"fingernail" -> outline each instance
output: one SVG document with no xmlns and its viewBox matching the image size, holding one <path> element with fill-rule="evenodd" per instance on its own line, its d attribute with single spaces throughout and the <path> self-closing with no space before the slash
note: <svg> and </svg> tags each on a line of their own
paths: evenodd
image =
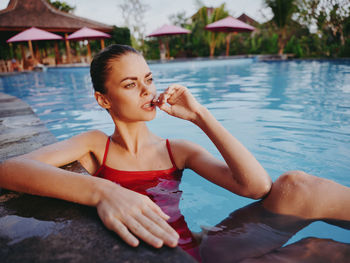
<svg viewBox="0 0 350 263">
<path fill-rule="evenodd" d="M 138 240 L 135 240 L 132 242 L 134 247 L 137 247 L 139 244 Z"/>
<path fill-rule="evenodd" d="M 156 244 L 155 244 L 157 248 L 161 248 L 163 246 L 163 242 L 160 240 L 156 241 Z"/>
<path fill-rule="evenodd" d="M 171 239 L 171 245 L 176 246 L 178 243 L 178 239 Z"/>
</svg>

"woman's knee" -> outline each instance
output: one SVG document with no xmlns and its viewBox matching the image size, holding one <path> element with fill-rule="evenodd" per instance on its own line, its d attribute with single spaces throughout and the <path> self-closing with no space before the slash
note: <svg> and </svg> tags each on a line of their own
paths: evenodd
<svg viewBox="0 0 350 263">
<path fill-rule="evenodd" d="M 282 174 L 273 184 L 272 191 L 273 191 L 278 194 L 283 194 L 287 195 L 292 194 L 293 196 L 297 194 L 302 194 L 305 190 L 306 192 L 308 188 L 314 179 L 313 176 L 306 173 L 305 172 L 296 170 L 297 171 L 289 171 Z"/>
<path fill-rule="evenodd" d="M 314 176 L 308 174 L 302 171 L 288 171 L 280 176 L 277 180 L 273 183 L 271 191 L 264 201 L 263 200 L 264 207 L 274 212 L 281 213 L 295 214 L 298 211 L 305 209 L 306 201 L 311 193 L 310 190 L 315 179 Z"/>
</svg>

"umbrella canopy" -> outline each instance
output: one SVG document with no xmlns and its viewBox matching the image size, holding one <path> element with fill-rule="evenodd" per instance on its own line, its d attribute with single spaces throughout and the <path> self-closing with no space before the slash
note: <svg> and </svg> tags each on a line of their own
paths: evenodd
<svg viewBox="0 0 350 263">
<path fill-rule="evenodd" d="M 112 36 L 108 34 L 103 32 L 92 29 L 87 27 L 84 27 L 79 30 L 78 30 L 71 34 L 66 38 L 69 40 L 75 40 L 92 39 L 109 38 Z"/>
<path fill-rule="evenodd" d="M 62 37 L 56 34 L 51 33 L 34 27 L 32 27 L 28 29 L 23 31 L 12 37 L 6 41 L 7 43 L 14 42 L 28 41 L 35 40 L 58 40 L 63 39 Z"/>
<path fill-rule="evenodd" d="M 206 26 L 205 29 L 216 32 L 224 32 L 229 33 L 226 37 L 226 56 L 230 55 L 229 54 L 229 49 L 231 34 L 233 31 L 234 33 L 241 32 L 250 32 L 254 30 L 255 30 L 255 28 L 241 21 L 230 16 L 229 16 L 225 18 L 217 21 Z"/>
<path fill-rule="evenodd" d="M 103 50 L 105 46 L 104 42 L 104 38 L 109 38 L 112 36 L 108 34 L 103 32 L 92 29 L 87 27 L 84 27 L 80 29 L 71 34 L 67 37 L 66 38 L 67 43 L 67 47 L 69 47 L 69 44 L 67 40 L 77 40 L 96 39 L 100 39 L 101 41 L 101 47 Z M 87 47 L 88 53 L 88 58 L 90 62 L 91 60 L 91 50 L 89 42 L 88 41 Z"/>
<path fill-rule="evenodd" d="M 180 27 L 179 26 L 171 25 L 164 24 L 164 25 L 152 32 L 151 34 L 147 35 L 147 37 L 158 37 L 175 35 L 182 34 L 188 34 L 192 32 L 188 30 Z M 164 52 L 164 46 L 162 43 L 161 38 L 159 39 L 160 45 L 159 44 L 160 49 L 161 59 L 164 59 L 164 53 L 162 53 L 162 49 Z M 170 56 L 170 53 L 168 41 L 166 39 L 166 56 L 169 60 Z"/>
<path fill-rule="evenodd" d="M 166 24 L 152 32 L 152 33 L 146 36 L 151 37 L 158 37 L 171 35 L 184 34 L 189 34 L 190 32 L 189 30 L 173 25 L 168 25 Z"/>
<path fill-rule="evenodd" d="M 7 43 L 16 42 L 28 41 L 28 44 L 29 48 L 32 58 L 35 58 L 32 43 L 32 41 L 45 40 L 60 40 L 64 38 L 56 34 L 43 30 L 39 29 L 35 27 L 32 27 L 28 29 L 23 31 L 12 37 L 6 41 Z M 22 46 L 21 45 L 22 53 L 23 55 L 24 51 Z M 54 44 L 57 45 L 57 43 Z"/>
<path fill-rule="evenodd" d="M 227 17 L 206 26 L 205 29 L 212 31 L 221 32 L 249 32 L 255 30 L 255 28 L 241 21 L 230 16 Z"/>
</svg>

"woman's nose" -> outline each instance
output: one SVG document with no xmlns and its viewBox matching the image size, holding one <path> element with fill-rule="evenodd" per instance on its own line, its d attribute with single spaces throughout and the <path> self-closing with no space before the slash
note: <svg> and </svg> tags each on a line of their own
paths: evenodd
<svg viewBox="0 0 350 263">
<path fill-rule="evenodd" d="M 142 83 L 142 95 L 145 96 L 150 95 L 148 94 L 152 93 L 152 85 L 148 85 L 144 83 Z"/>
</svg>

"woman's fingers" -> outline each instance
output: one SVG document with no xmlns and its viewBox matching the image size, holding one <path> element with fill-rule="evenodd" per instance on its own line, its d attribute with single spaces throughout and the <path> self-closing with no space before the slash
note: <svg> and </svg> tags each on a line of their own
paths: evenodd
<svg viewBox="0 0 350 263">
<path fill-rule="evenodd" d="M 144 219 L 145 225 L 145 227 L 157 236 L 163 239 L 168 246 L 174 247 L 177 245 L 179 237 L 178 233 L 166 222 L 160 217 L 152 211 L 148 210 L 143 212 L 144 216 L 143 218 L 141 217 L 140 219 Z"/>
<path fill-rule="evenodd" d="M 149 198 L 149 202 L 150 201 L 148 205 L 150 206 L 150 208 L 162 218 L 165 220 L 168 220 L 170 218 L 167 214 L 163 212 L 161 208 L 152 201 Z"/>
<path fill-rule="evenodd" d="M 140 216 L 135 216 L 139 218 L 141 222 L 140 222 L 135 218 L 131 216 L 126 216 L 125 220 L 124 222 L 131 231 L 147 243 L 157 248 L 161 248 L 163 244 L 163 240 L 159 238 L 152 233 L 144 227 L 145 222 L 144 218 L 140 218 Z"/>
<path fill-rule="evenodd" d="M 131 246 L 136 247 L 138 246 L 139 242 L 139 240 L 129 232 L 128 228 L 121 222 L 116 218 L 113 218 L 106 226 L 111 230 L 117 233 L 125 242 Z"/>
<path fill-rule="evenodd" d="M 107 228 L 115 232 L 128 244 L 135 247 L 139 244 L 139 238 L 151 245 L 158 248 L 165 244 L 171 247 L 176 247 L 178 240 L 178 235 L 166 222 L 169 218 L 150 198 L 126 189 L 122 188 L 117 191 L 112 191 L 113 197 L 110 194 L 106 195 L 105 199 L 101 200 L 97 206 L 98 213 L 101 219 Z M 122 200 L 119 202 L 115 202 L 115 200 Z"/>
<path fill-rule="evenodd" d="M 142 214 L 139 214 L 135 216 L 135 218 L 151 235 L 156 237 L 160 240 L 165 244 L 171 247 L 175 247 L 177 245 L 178 239 L 174 237 L 169 233 L 168 234 L 166 227 L 164 230 L 164 225 L 160 225 L 146 216 Z"/>
<path fill-rule="evenodd" d="M 172 104 L 173 102 L 174 97 L 173 95 L 179 91 L 183 89 L 185 89 L 186 88 L 182 86 L 177 84 L 172 84 L 174 85 L 170 85 L 164 92 L 159 95 L 158 100 L 158 105 L 161 105 L 165 103 L 169 103 Z"/>
</svg>

